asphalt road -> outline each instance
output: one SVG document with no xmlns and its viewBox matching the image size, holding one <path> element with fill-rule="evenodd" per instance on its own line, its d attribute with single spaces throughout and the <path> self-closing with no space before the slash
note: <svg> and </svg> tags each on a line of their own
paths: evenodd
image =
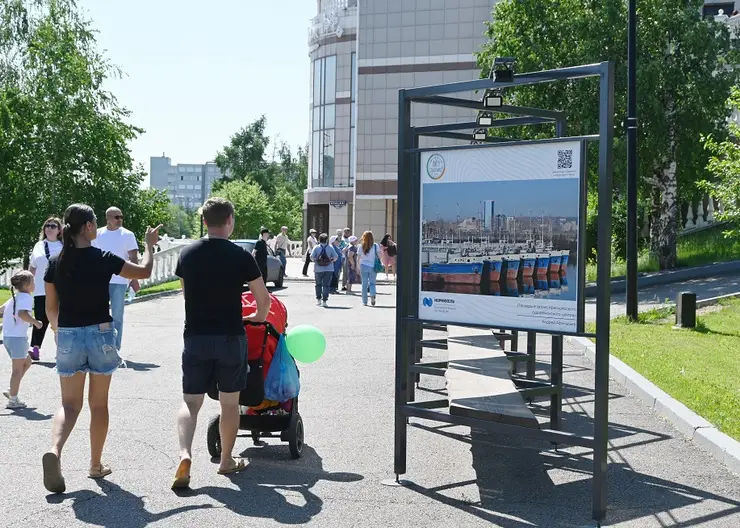
<svg viewBox="0 0 740 528">
<path fill-rule="evenodd" d="M 301 413 L 305 422 L 307 446 L 302 460 L 290 460 L 287 445 L 273 441 L 256 448 L 247 437 L 237 441 L 237 448 L 249 461 L 249 469 L 231 478 L 219 476 L 206 450 L 205 423 L 217 410 L 215 403 L 207 401 L 196 436 L 192 491 L 179 497 L 169 489 L 177 458 L 175 417 L 180 401 L 180 356 L 183 307 L 179 295 L 127 306 L 123 353 L 130 367 L 115 374 L 111 395 L 111 428 L 104 456 L 115 472 L 102 483 L 87 479 L 89 414 L 85 409 L 62 457 L 69 492 L 51 497 L 42 487 L 40 459 L 50 442 L 50 419 L 59 403 L 57 378 L 50 363 L 35 364 L 24 383 L 23 396 L 35 408 L 13 413 L 0 408 L 0 527 L 100 526 L 129 528 L 214 526 L 218 527 L 300 525 L 323 527 L 418 527 L 537 526 L 564 527 L 589 525 L 591 515 L 590 454 L 581 448 L 552 451 L 552 446 L 415 420 L 409 428 L 408 477 L 414 484 L 408 488 L 383 487 L 380 482 L 393 476 L 394 296 L 391 286 L 380 286 L 379 307 L 363 308 L 357 296 L 332 296 L 329 310 L 315 306 L 311 284 L 292 283 L 277 293 L 289 307 L 289 325 L 314 324 L 326 333 L 329 349 L 320 362 L 302 367 Z M 609 521 L 617 526 L 740 526 L 740 480 L 649 411 L 614 383 L 611 396 Z M 593 374 L 590 364 L 577 352 L 565 351 L 567 396 L 563 419 L 567 431 L 590 432 Z M 438 398 L 444 379 L 423 377 L 420 398 Z M 7 376 L 9 363 L 3 354 L 0 376 Z M 444 358 L 444 351 L 433 351 L 425 359 Z"/>
<path fill-rule="evenodd" d="M 710 278 L 698 279 L 641 289 L 638 293 L 639 311 L 646 311 L 675 303 L 678 294 L 686 291 L 696 293 L 698 300 L 706 299 L 740 292 L 740 274 L 729 274 Z M 626 313 L 626 293 L 612 294 L 611 305 L 611 316 L 615 317 Z M 591 298 L 586 301 L 586 321 L 595 321 L 596 314 L 595 299 Z"/>
</svg>

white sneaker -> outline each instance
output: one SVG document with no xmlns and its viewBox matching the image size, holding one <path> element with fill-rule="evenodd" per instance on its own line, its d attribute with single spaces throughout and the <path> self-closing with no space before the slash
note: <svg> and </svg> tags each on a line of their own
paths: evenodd
<svg viewBox="0 0 740 528">
<path fill-rule="evenodd" d="M 321 306 L 322 302 L 320 299 L 317 299 L 316 304 L 317 306 Z"/>
<path fill-rule="evenodd" d="M 15 400 L 9 400 L 9 401 L 6 405 L 6 409 L 19 409 L 26 408 L 27 404 L 19 399 L 16 398 Z"/>
<path fill-rule="evenodd" d="M 323 301 L 322 304 L 322 306 L 326 308 L 327 306 L 328 308 L 328 304 L 327 301 Z"/>
</svg>

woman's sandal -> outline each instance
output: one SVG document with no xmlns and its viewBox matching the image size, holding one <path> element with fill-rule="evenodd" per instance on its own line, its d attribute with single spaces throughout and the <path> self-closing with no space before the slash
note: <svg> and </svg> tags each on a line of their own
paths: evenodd
<svg viewBox="0 0 740 528">
<path fill-rule="evenodd" d="M 218 475 L 226 475 L 236 473 L 241 471 L 245 469 L 246 465 L 243 459 L 233 459 L 237 464 L 232 468 L 225 470 L 218 470 Z"/>
<path fill-rule="evenodd" d="M 61 472 L 61 468 L 59 458 L 54 452 L 47 452 L 42 456 L 43 476 L 43 482 L 45 487 L 49 492 L 56 493 L 63 493 L 66 489 L 66 484 Z"/>
<path fill-rule="evenodd" d="M 112 469 L 104 464 L 102 464 L 96 467 L 91 467 L 89 473 L 88 478 L 94 479 L 98 479 L 106 477 L 112 473 Z"/>
<path fill-rule="evenodd" d="M 182 459 L 179 464 L 176 473 L 175 478 L 171 487 L 173 490 L 189 488 L 190 484 L 190 472 L 192 461 L 189 459 Z"/>
</svg>

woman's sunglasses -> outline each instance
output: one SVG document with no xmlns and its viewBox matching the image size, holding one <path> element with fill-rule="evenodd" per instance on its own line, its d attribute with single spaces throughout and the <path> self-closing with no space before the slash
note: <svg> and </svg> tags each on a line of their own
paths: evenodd
<svg viewBox="0 0 740 528">
<path fill-rule="evenodd" d="M 47 224 L 43 227 L 46 229 L 59 229 L 59 226 L 56 224 Z"/>
</svg>

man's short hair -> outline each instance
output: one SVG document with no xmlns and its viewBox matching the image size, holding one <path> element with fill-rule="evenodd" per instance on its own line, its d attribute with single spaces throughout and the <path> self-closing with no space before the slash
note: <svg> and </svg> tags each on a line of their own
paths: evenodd
<svg viewBox="0 0 740 528">
<path fill-rule="evenodd" d="M 351 232 L 351 228 L 347 227 L 345 227 L 343 231 L 346 232 Z"/>
<path fill-rule="evenodd" d="M 319 242 L 323 244 L 327 243 L 328 241 L 328 234 L 326 233 L 321 233 L 319 237 Z"/>
<path fill-rule="evenodd" d="M 221 227 L 225 225 L 229 217 L 234 215 L 234 208 L 231 202 L 223 198 L 217 197 L 213 198 L 209 198 L 204 204 L 202 208 L 202 212 L 205 223 L 210 227 Z"/>
</svg>

